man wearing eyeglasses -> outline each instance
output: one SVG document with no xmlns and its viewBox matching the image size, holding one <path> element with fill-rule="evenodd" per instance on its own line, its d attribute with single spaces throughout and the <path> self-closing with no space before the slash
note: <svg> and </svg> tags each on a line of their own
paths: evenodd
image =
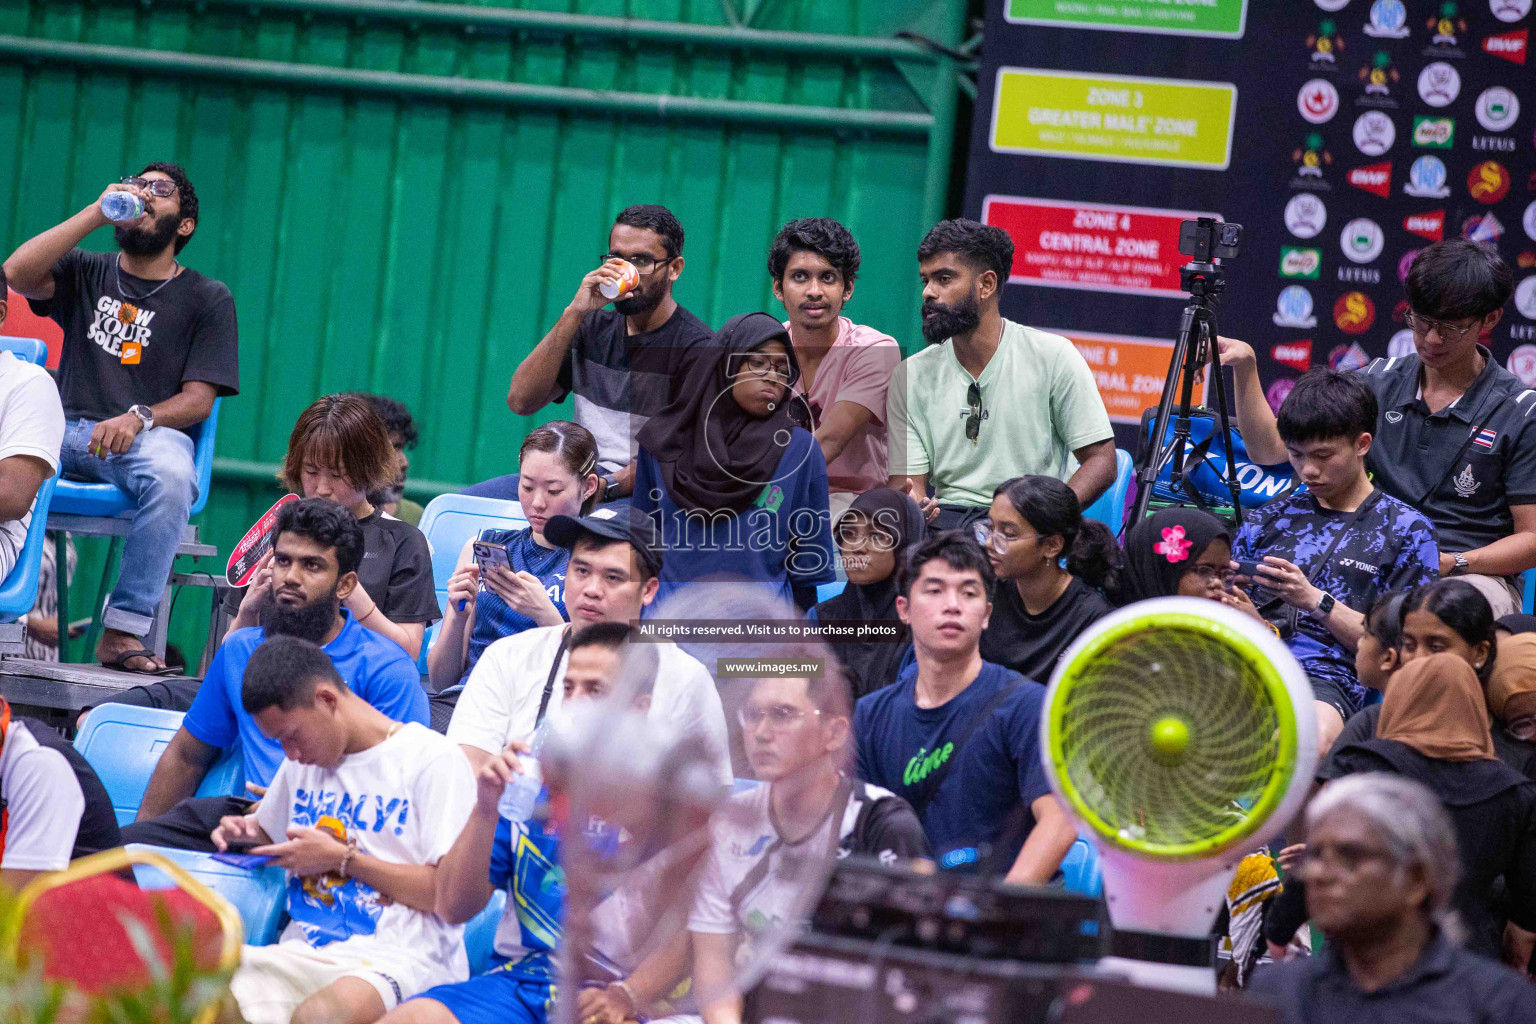
<svg viewBox="0 0 1536 1024">
<path fill-rule="evenodd" d="M 149 632 L 196 494 L 193 439 L 184 431 L 206 420 L 216 397 L 238 392 L 238 341 L 234 302 L 227 286 L 180 264 L 177 258 L 198 227 L 198 198 L 183 169 L 172 163 L 153 163 L 105 191 L 128 191 L 144 201 L 144 212 L 134 220 L 113 224 L 118 252 L 94 253 L 76 248 L 90 233 L 109 224 L 97 200 L 64 222 L 23 243 L 3 264 L 13 287 L 27 297 L 33 310 L 60 323 L 64 336 L 59 368 L 59 387 L 67 423 L 60 461 L 68 477 L 114 484 L 137 505 L 125 540 L 119 578 L 103 617 L 105 629 L 94 656 L 109 667 L 149 674 L 165 674 L 165 662 L 146 649 L 142 638 Z"/>
<path fill-rule="evenodd" d="M 1021 475 L 1051 475 L 1069 484 L 1085 508 L 1112 484 L 1116 476 L 1115 439 L 1105 407 L 1087 363 L 1068 339 L 1006 320 L 998 308 L 1001 291 L 1011 272 L 1014 246 L 1006 231 L 959 218 L 938 223 L 917 249 L 922 291 L 922 330 L 929 347 L 903 361 L 893 374 L 886 401 L 889 436 L 889 486 L 918 500 L 934 530 L 966 527 L 986 516 L 997 484 Z M 932 501 L 925 494 L 930 483 L 936 490 Z"/>
<path fill-rule="evenodd" d="M 520 416 L 529 416 L 574 392 L 574 420 L 592 432 L 599 443 L 599 469 L 607 481 L 601 502 L 628 496 L 633 490 L 635 436 L 646 420 L 674 399 L 692 348 L 712 341 L 713 331 L 674 299 L 673 287 L 683 270 L 683 228 L 671 211 L 659 205 L 635 205 L 619 213 L 597 268 L 586 274 L 561 317 L 512 375 L 507 399 L 510 410 Z M 517 474 L 487 480 L 464 491 L 468 494 L 517 500 Z M 639 285 L 612 303 L 601 292 L 602 285 L 620 282 L 622 261 L 630 263 L 638 274 Z"/>
<path fill-rule="evenodd" d="M 759 786 L 737 794 L 715 818 L 710 853 L 687 924 L 692 957 L 692 991 L 707 1002 L 701 1007 L 703 1024 L 740 1024 L 740 1003 L 729 991 L 739 946 L 798 913 L 806 878 L 814 878 L 817 863 L 844 856 L 873 857 L 888 865 L 930 855 L 921 824 L 908 803 L 888 790 L 850 777 L 851 711 L 847 683 L 834 673 L 817 679 L 768 677 L 756 681 L 738 713 L 746 755 Z M 682 948 L 664 948 L 646 958 L 627 978 L 579 996 L 578 1015 L 585 1024 L 621 1024 L 643 1013 L 660 1014 L 657 1004 L 687 976 Z M 774 657 L 789 660 L 826 654 L 824 650 L 774 650 Z M 797 862 L 809 868 L 796 873 Z"/>
<path fill-rule="evenodd" d="M 1448 239 L 1429 246 L 1412 262 L 1406 282 L 1414 355 L 1376 359 L 1359 374 L 1378 399 L 1380 414 L 1367 465 L 1379 488 L 1423 513 L 1436 528 L 1441 575 L 1463 577 L 1487 597 L 1497 618 L 1521 610 L 1519 574 L 1536 566 L 1536 394 L 1496 361 L 1481 339 L 1497 325 L 1512 291 L 1513 272 L 1491 247 L 1463 239 Z M 1221 359 L 1234 368 L 1239 423 L 1250 458 L 1263 465 L 1283 461 L 1288 457 L 1258 377 L 1252 348 L 1240 341 L 1220 339 Z"/>
</svg>

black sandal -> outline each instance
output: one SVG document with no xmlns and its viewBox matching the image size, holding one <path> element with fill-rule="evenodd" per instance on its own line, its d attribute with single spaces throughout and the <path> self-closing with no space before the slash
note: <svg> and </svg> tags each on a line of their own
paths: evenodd
<svg viewBox="0 0 1536 1024">
<path fill-rule="evenodd" d="M 126 663 L 131 659 L 142 658 L 153 662 L 157 656 L 151 651 L 145 648 L 123 652 L 110 662 L 99 662 L 104 667 L 119 671 L 149 676 L 162 677 L 177 675 L 181 675 L 181 670 L 167 666 L 159 669 L 137 669 L 129 667 Z"/>
</svg>

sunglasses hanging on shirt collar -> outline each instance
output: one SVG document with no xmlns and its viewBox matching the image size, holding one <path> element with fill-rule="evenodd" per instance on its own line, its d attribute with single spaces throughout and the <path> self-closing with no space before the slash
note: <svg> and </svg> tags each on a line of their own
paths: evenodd
<svg viewBox="0 0 1536 1024">
<path fill-rule="evenodd" d="M 979 429 L 982 421 L 986 415 L 983 407 L 981 390 L 978 383 L 973 381 L 968 387 L 967 394 L 968 410 L 965 427 L 965 437 L 975 445 L 979 443 Z"/>
</svg>

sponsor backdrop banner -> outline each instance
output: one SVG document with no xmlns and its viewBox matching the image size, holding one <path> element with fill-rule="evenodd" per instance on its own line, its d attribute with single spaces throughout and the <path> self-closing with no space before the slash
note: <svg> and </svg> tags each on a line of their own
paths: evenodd
<svg viewBox="0 0 1536 1024">
<path fill-rule="evenodd" d="M 1536 387 L 1536 59 L 1530 55 L 1534 0 L 995 0 L 990 4 L 967 184 L 966 213 L 1009 231 L 1017 249 L 1002 301 L 1005 316 L 1071 337 L 1090 362 L 1125 446 L 1134 445 L 1131 425 L 1158 397 L 1184 303 L 1179 284 L 1178 222 L 1204 213 L 1244 224 L 1243 256 L 1227 264 L 1228 287 L 1220 309 L 1221 332 L 1253 343 L 1272 403 L 1278 405 L 1298 375 L 1311 366 L 1360 367 L 1373 357 L 1411 352 L 1402 282 L 1413 255 L 1431 241 L 1460 235 L 1492 243 L 1515 270 L 1517 293 L 1488 342 L 1499 360 Z"/>
</svg>

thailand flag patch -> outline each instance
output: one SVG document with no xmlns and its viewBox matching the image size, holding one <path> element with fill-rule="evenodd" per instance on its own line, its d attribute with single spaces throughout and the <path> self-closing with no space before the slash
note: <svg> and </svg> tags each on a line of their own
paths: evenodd
<svg viewBox="0 0 1536 1024">
<path fill-rule="evenodd" d="M 1491 450 L 1494 446 L 1498 433 L 1490 429 L 1482 429 L 1473 440 L 1473 445 L 1484 449 Z"/>
</svg>

